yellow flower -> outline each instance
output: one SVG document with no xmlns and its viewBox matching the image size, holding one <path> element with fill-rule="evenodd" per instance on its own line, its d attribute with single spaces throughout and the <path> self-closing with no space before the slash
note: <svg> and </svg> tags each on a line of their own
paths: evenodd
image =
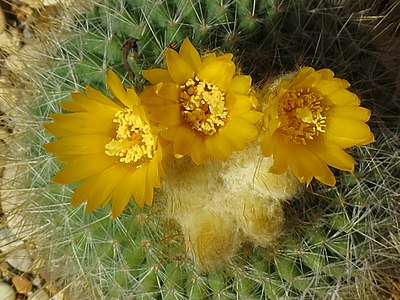
<svg viewBox="0 0 400 300">
<path fill-rule="evenodd" d="M 366 123 L 370 117 L 370 110 L 359 106 L 360 100 L 357 95 L 347 90 L 349 84 L 346 80 L 335 78 L 333 72 L 328 69 L 315 70 L 309 67 L 304 67 L 288 79 L 281 80 L 277 86 L 270 88 L 266 96 L 267 106 L 264 117 L 265 132 L 261 142 L 261 149 L 265 156 L 273 156 L 274 163 L 270 170 L 274 173 L 283 173 L 289 168 L 296 177 L 302 182 L 309 183 L 313 177 L 325 184 L 332 186 L 337 182 L 328 165 L 341 170 L 354 171 L 355 160 L 348 154 L 343 149 L 359 145 L 365 145 L 374 141 L 374 137 Z"/>
<path fill-rule="evenodd" d="M 261 117 L 261 113 L 252 110 L 257 101 L 253 96 L 249 95 L 251 87 L 251 76 L 235 75 L 235 65 L 232 61 L 232 54 L 217 55 L 213 53 L 202 58 L 189 40 L 185 39 L 178 53 L 174 50 L 166 49 L 166 61 L 167 69 L 152 69 L 143 71 L 143 75 L 152 85 L 144 90 L 141 97 L 143 103 L 148 109 L 152 121 L 160 124 L 161 129 L 160 136 L 171 142 L 170 147 L 173 154 L 179 156 L 190 154 L 194 162 L 199 164 L 212 157 L 222 161 L 227 160 L 233 151 L 242 150 L 247 142 L 256 139 L 258 132 L 254 125 Z"/>
<path fill-rule="evenodd" d="M 54 179 L 56 183 L 66 184 L 77 181 L 82 181 L 72 197 L 71 203 L 75 205 L 88 201 L 85 209 L 89 212 L 112 199 L 112 214 L 115 218 L 122 212 L 132 195 L 138 205 L 151 204 L 153 200 L 154 187 L 159 187 L 163 171 L 160 163 L 162 158 L 162 151 L 157 137 L 149 123 L 148 116 L 137 95 L 133 89 L 125 89 L 115 73 L 109 71 L 106 82 L 108 86 L 118 101 L 113 101 L 98 91 L 90 87 L 86 88 L 86 96 L 78 93 L 71 94 L 73 102 L 62 102 L 61 107 L 71 113 L 50 115 L 55 122 L 45 125 L 46 129 L 60 139 L 43 146 L 47 151 L 56 155 L 60 161 L 67 165 L 58 172 Z"/>
</svg>

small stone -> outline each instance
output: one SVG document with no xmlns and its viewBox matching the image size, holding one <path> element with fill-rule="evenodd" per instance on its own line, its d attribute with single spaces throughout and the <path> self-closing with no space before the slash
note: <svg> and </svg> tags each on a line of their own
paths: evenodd
<svg viewBox="0 0 400 300">
<path fill-rule="evenodd" d="M 1 300 L 15 300 L 16 298 L 16 293 L 14 289 L 8 284 L 3 282 L 0 282 L 0 294 Z"/>
<path fill-rule="evenodd" d="M 18 99 L 15 94 L 12 94 L 12 91 L 16 89 L 12 88 L 8 88 L 2 85 L 2 83 L 0 80 L 0 111 L 7 115 L 13 108 L 15 111 L 15 104 L 17 103 Z"/>
<path fill-rule="evenodd" d="M 5 14 L 2 8 L 0 6 L 0 33 L 4 32 L 4 29 L 5 31 L 7 25 L 6 18 Z"/>
<path fill-rule="evenodd" d="M 12 281 L 13 285 L 17 292 L 18 293 L 26 295 L 27 294 L 32 290 L 32 282 L 26 278 L 21 276 L 14 276 L 12 279 Z"/>
<path fill-rule="evenodd" d="M 20 48 L 21 48 L 22 44 L 21 38 L 21 34 L 18 28 L 11 27 L 8 31 L 3 31 L 5 32 L 0 33 L 0 49 L 9 54 L 13 53 L 17 53 Z"/>
<path fill-rule="evenodd" d="M 12 36 L 7 32 L 0 32 L 0 49 L 8 53 L 13 52 L 15 52 L 17 49 L 18 51 L 19 46 L 14 44 L 14 41 Z"/>
<path fill-rule="evenodd" d="M 21 24 L 25 25 L 33 21 L 34 21 L 34 9 L 26 5 L 22 5 L 20 6 L 16 6 L 15 9 L 15 14 L 17 18 Z"/>
<path fill-rule="evenodd" d="M 25 72 L 31 67 L 37 67 L 44 62 L 42 51 L 43 49 L 43 45 L 37 43 L 33 44 L 27 44 L 22 47 L 18 53 L 13 53 L 8 56 L 5 60 L 5 66 L 12 72 L 16 74 L 21 75 L 29 76 L 29 72 Z"/>
<path fill-rule="evenodd" d="M 57 294 L 52 297 L 53 300 L 63 300 L 67 298 L 64 297 L 64 293 L 62 292 L 61 292 Z M 75 299 L 77 299 L 76 297 Z"/>
<path fill-rule="evenodd" d="M 0 264 L 0 278 L 7 280 L 7 281 L 10 280 L 11 276 L 11 272 L 10 272 L 8 263 L 7 263 L 3 261 Z"/>
<path fill-rule="evenodd" d="M 27 251 L 24 249 L 19 249 L 15 251 L 6 255 L 6 262 L 10 264 L 13 267 L 23 272 L 29 272 L 31 268 L 32 262 Z"/>
<path fill-rule="evenodd" d="M 28 5 L 29 7 L 37 9 L 42 9 L 43 7 L 57 5 L 61 5 L 66 6 L 70 5 L 75 1 L 71 0 L 22 0 L 20 1 Z"/>
<path fill-rule="evenodd" d="M 47 290 L 48 290 L 49 293 L 53 295 L 57 293 L 58 292 L 58 288 L 57 287 L 54 283 L 50 282 L 49 282 L 43 287 Z"/>
<path fill-rule="evenodd" d="M 25 40 L 31 40 L 33 41 L 35 37 L 33 29 L 31 26 L 32 25 L 27 24 L 24 28 L 23 31 L 23 35 Z"/>
<path fill-rule="evenodd" d="M 48 294 L 42 289 L 40 289 L 38 290 L 32 294 L 28 296 L 28 300 L 49 300 L 50 298 Z"/>
<path fill-rule="evenodd" d="M 9 146 L 10 142 L 13 137 L 10 134 L 10 132 L 7 127 L 3 126 L 1 126 L 0 129 L 0 153 L 7 153 L 8 150 L 9 152 Z M 0 176 L 1 176 L 4 169 L 4 166 L 10 161 L 7 161 L 7 157 L 1 156 L 0 159 Z"/>
<path fill-rule="evenodd" d="M 20 175 L 23 174 L 25 166 L 19 166 L 15 164 L 7 164 L 4 168 L 3 175 L 0 179 L 0 185 L 3 189 L 0 189 L 0 199 L 3 213 L 5 214 L 7 224 L 10 231 L 15 235 L 16 239 L 25 239 L 33 233 L 35 229 L 34 224 L 34 220 L 26 218 L 25 209 L 28 205 L 25 192 L 20 188 L 25 186 L 24 183 L 25 177 Z"/>
<path fill-rule="evenodd" d="M 7 143 L 5 141 L 8 139 L 10 134 L 9 133 L 3 126 L 1 127 L 0 128 L 0 139 L 3 143 Z M 6 153 L 3 151 L 1 152 L 0 153 Z M 1 147 L 0 145 L 0 149 L 3 150 Z M 4 165 L 3 163 L 2 166 Z"/>
<path fill-rule="evenodd" d="M 32 281 L 33 285 L 37 287 L 41 287 L 41 281 L 42 281 L 40 277 L 34 277 Z"/>
<path fill-rule="evenodd" d="M 9 229 L 5 228 L 2 229 L 0 229 L 0 251 L 3 252 L 12 252 L 14 248 L 15 249 L 16 249 L 22 245 L 23 245 L 23 241 L 19 240 L 17 240 L 15 236 Z"/>
</svg>

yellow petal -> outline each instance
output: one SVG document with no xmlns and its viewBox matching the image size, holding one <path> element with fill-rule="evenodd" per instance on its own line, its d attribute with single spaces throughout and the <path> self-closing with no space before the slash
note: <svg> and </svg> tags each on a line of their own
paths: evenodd
<svg viewBox="0 0 400 300">
<path fill-rule="evenodd" d="M 273 159 L 274 163 L 273 164 L 269 170 L 272 173 L 277 174 L 281 174 L 287 171 L 288 166 L 288 162 L 290 162 L 291 161 L 290 156 L 290 147 L 287 142 L 283 142 L 283 140 L 279 140 L 277 134 L 276 134 L 269 138 L 269 145 L 263 145 L 271 149 L 266 149 L 267 151 L 270 150 L 273 154 Z M 265 156 L 264 152 L 267 152 L 262 149 Z M 266 143 L 266 141 L 262 142 Z"/>
<path fill-rule="evenodd" d="M 292 80 L 287 82 L 291 87 L 299 86 L 301 82 L 305 80 L 309 75 L 314 74 L 312 73 L 316 71 L 313 68 L 309 67 L 303 67 L 298 70 L 298 71 L 295 75 L 295 76 Z M 285 82 L 281 82 L 282 85 Z M 319 76 L 321 76 L 320 74 Z"/>
<path fill-rule="evenodd" d="M 363 107 L 355 106 L 341 106 L 337 107 L 332 107 L 327 110 L 326 113 L 327 116 L 346 118 L 355 120 L 363 122 L 367 122 L 370 118 L 371 114 L 370 110 Z"/>
<path fill-rule="evenodd" d="M 112 196 L 112 217 L 115 218 L 119 216 L 125 208 L 131 198 L 131 189 L 130 182 L 127 180 L 121 180 L 119 184 L 116 187 Z"/>
<path fill-rule="evenodd" d="M 152 110 L 150 115 L 150 119 L 155 122 L 165 125 L 169 126 L 170 125 L 179 125 L 181 122 L 181 113 L 180 106 L 177 104 L 171 104 L 173 105 L 169 105 L 155 109 Z"/>
<path fill-rule="evenodd" d="M 229 143 L 230 141 L 232 151 L 240 151 L 244 149 L 246 144 L 248 141 L 242 138 L 238 138 L 237 136 L 230 134 L 229 135 L 229 131 L 224 131 L 220 130 L 218 134 L 223 138 L 229 140 Z"/>
<path fill-rule="evenodd" d="M 163 166 L 161 162 L 161 158 L 160 161 L 160 163 L 158 163 L 158 168 L 159 176 L 160 178 L 165 176 L 165 172 Z M 155 185 L 155 187 L 159 187 L 159 185 Z"/>
<path fill-rule="evenodd" d="M 74 155 L 56 155 L 57 160 L 62 163 L 68 163 L 68 162 L 73 160 L 78 156 Z"/>
<path fill-rule="evenodd" d="M 107 77 L 106 81 L 107 85 L 115 97 L 122 103 L 127 107 L 132 108 L 133 105 L 139 101 L 137 96 L 136 93 L 128 95 L 128 94 L 123 85 L 121 81 L 118 77 L 114 72 L 110 70 L 107 75 Z"/>
<path fill-rule="evenodd" d="M 207 149 L 204 144 L 201 144 L 201 146 L 199 146 L 193 149 L 193 152 L 191 153 L 191 157 L 195 164 L 196 163 L 198 165 L 203 163 L 208 160 L 211 156 L 210 152 Z"/>
<path fill-rule="evenodd" d="M 86 96 L 92 100 L 99 102 L 105 105 L 111 106 L 116 108 L 120 108 L 120 106 L 109 98 L 99 91 L 89 86 L 86 89 Z"/>
<path fill-rule="evenodd" d="M 62 125 L 64 124 L 58 122 L 56 123 L 52 123 L 43 125 L 43 126 L 47 131 L 60 138 L 66 137 L 69 136 L 75 136 L 80 133 L 81 133 L 81 130 L 75 126 L 67 127 Z M 112 137 L 114 133 L 115 135 L 115 130 L 111 129 L 107 131 L 100 131 L 96 128 L 95 127 L 93 131 L 86 131 L 86 133 L 91 134 L 96 134 L 100 133 L 103 135 Z"/>
<path fill-rule="evenodd" d="M 226 161 L 229 157 L 232 152 L 232 145 L 228 138 L 227 138 L 222 135 L 217 134 L 209 137 L 205 137 L 205 145 L 207 149 L 214 158 L 221 161 Z"/>
<path fill-rule="evenodd" d="M 350 137 L 338 136 L 327 135 L 327 141 L 329 142 L 337 145 L 344 149 L 349 148 L 354 146 L 358 146 L 367 145 L 375 141 L 374 136 L 371 132 L 367 137 L 361 138 Z"/>
<path fill-rule="evenodd" d="M 213 62 L 217 57 L 215 52 L 208 54 L 203 57 L 202 60 L 202 65 L 203 65 Z"/>
<path fill-rule="evenodd" d="M 168 126 L 168 127 L 163 129 L 160 133 L 160 135 L 164 138 L 169 141 L 173 141 L 176 137 L 177 135 L 177 131 L 179 127 L 180 126 Z"/>
<path fill-rule="evenodd" d="M 360 105 L 360 101 L 359 97 L 355 94 L 347 90 L 343 89 L 328 95 L 324 97 L 323 104 L 329 106 L 335 105 L 338 106 L 358 106 Z"/>
<path fill-rule="evenodd" d="M 252 124 L 245 120 L 238 118 L 231 118 L 228 122 L 224 127 L 220 129 L 220 134 L 229 139 L 231 143 L 235 145 L 235 149 L 238 150 L 243 148 L 245 143 L 255 139 L 257 137 L 258 133 L 257 129 Z"/>
<path fill-rule="evenodd" d="M 188 63 L 196 73 L 199 69 L 201 64 L 201 59 L 199 53 L 189 40 L 190 39 L 186 38 L 185 39 L 182 44 L 179 51 L 179 55 Z"/>
<path fill-rule="evenodd" d="M 335 177 L 326 164 L 322 161 L 315 155 L 304 147 L 296 144 L 296 149 L 293 154 L 297 158 L 299 162 L 302 166 L 302 168 L 307 168 L 316 179 L 325 184 L 330 186 L 334 186 L 336 182 Z"/>
<path fill-rule="evenodd" d="M 129 98 L 131 102 L 130 102 L 132 106 L 142 105 L 141 104 L 141 103 L 138 96 L 136 92 L 133 88 L 128 88 L 126 89 L 128 97 Z"/>
<path fill-rule="evenodd" d="M 262 119 L 263 115 L 261 112 L 255 111 L 249 111 L 240 115 L 240 118 L 245 120 L 253 124 L 254 124 L 260 120 Z"/>
<path fill-rule="evenodd" d="M 87 200 L 94 191 L 92 187 L 94 186 L 97 180 L 97 174 L 95 175 L 87 178 L 82 181 L 79 186 L 75 191 L 71 199 L 71 204 L 74 205 L 78 205 L 82 203 L 87 201 Z"/>
<path fill-rule="evenodd" d="M 110 137 L 101 135 L 76 135 L 64 137 L 58 140 L 45 145 L 44 146 L 45 150 L 51 153 L 66 154 L 87 154 L 104 153 L 104 148 L 106 144 L 110 141 Z"/>
<path fill-rule="evenodd" d="M 289 167 L 292 173 L 298 178 L 300 182 L 304 183 L 308 183 L 312 180 L 313 176 L 307 167 L 303 163 L 300 159 L 299 155 L 296 151 L 297 149 L 296 145 L 286 140 L 285 136 L 279 133 L 272 134 L 270 141 L 273 154 L 274 165 L 270 168 L 270 172 L 279 174 L 285 172 L 287 167 Z"/>
<path fill-rule="evenodd" d="M 105 98 L 93 99 L 88 96 L 83 95 L 79 93 L 72 93 L 71 96 L 74 102 L 75 102 L 81 107 L 87 111 L 92 110 L 93 110 L 93 107 L 99 107 L 102 109 L 108 109 L 117 110 L 121 108 L 118 104 L 110 100 L 105 96 L 98 92 L 100 94 Z M 89 90 L 89 87 L 86 89 Z M 101 99 L 100 101 L 98 100 Z"/>
<path fill-rule="evenodd" d="M 332 70 L 328 69 L 324 68 L 326 69 L 322 69 L 315 71 L 321 75 L 321 79 L 323 80 L 332 79 L 334 76 L 334 72 Z"/>
<path fill-rule="evenodd" d="M 146 192 L 145 200 L 145 204 L 149 206 L 151 206 L 153 202 L 154 194 L 154 190 L 153 188 L 149 188 Z"/>
<path fill-rule="evenodd" d="M 76 132 L 68 130 L 67 131 L 64 127 L 57 123 L 51 123 L 47 124 L 44 124 L 43 126 L 47 131 L 56 136 L 61 138 L 64 137 L 74 135 L 76 135 Z"/>
<path fill-rule="evenodd" d="M 88 199 L 86 209 L 88 213 L 92 211 L 99 206 L 107 203 L 116 187 L 120 181 L 124 179 L 127 175 L 127 172 L 118 164 L 116 164 L 106 169 L 98 175 L 97 182 L 92 188 L 94 191 Z"/>
<path fill-rule="evenodd" d="M 154 188 L 151 186 L 150 185 L 148 181 L 146 181 L 145 184 L 145 189 L 144 204 L 148 205 L 152 205 L 153 201 L 154 193 Z"/>
<path fill-rule="evenodd" d="M 164 69 L 154 68 L 156 69 L 143 70 L 142 73 L 143 77 L 152 84 L 156 84 L 162 82 L 172 82 L 172 79 L 170 75 L 169 74 L 168 70 Z"/>
<path fill-rule="evenodd" d="M 167 49 L 166 56 L 166 61 L 168 69 L 168 71 L 171 77 L 174 82 L 180 84 L 180 85 L 186 83 L 187 79 L 194 78 L 194 71 L 193 69 L 175 50 L 171 49 Z"/>
<path fill-rule="evenodd" d="M 364 145 L 369 143 L 373 141 L 373 136 L 367 124 L 363 122 L 352 119 L 331 116 L 327 121 L 326 131 L 324 135 L 327 140 L 340 146 L 343 148 L 346 148 L 358 145 Z"/>
<path fill-rule="evenodd" d="M 150 186 L 155 187 L 160 187 L 160 180 L 161 174 L 158 172 L 160 171 L 159 164 L 160 164 L 162 159 L 162 154 L 161 147 L 162 146 L 158 145 L 158 149 L 155 153 L 153 158 L 152 158 L 148 164 L 148 166 L 147 175 Z"/>
<path fill-rule="evenodd" d="M 71 183 L 90 176 L 100 172 L 107 168 L 116 163 L 116 159 L 113 157 L 108 157 L 104 155 L 82 155 L 69 162 L 65 167 L 60 170 L 54 178 L 54 182 L 58 183 L 65 184 Z"/>
<path fill-rule="evenodd" d="M 228 110 L 230 114 L 237 115 L 239 115 L 252 109 L 252 101 L 250 97 L 245 95 L 238 94 L 232 93 L 228 93 L 226 96 L 226 100 L 225 105 Z"/>
<path fill-rule="evenodd" d="M 228 62 L 226 63 L 232 63 L 233 54 L 229 53 L 225 53 L 225 54 L 220 55 L 216 57 L 216 60 Z"/>
<path fill-rule="evenodd" d="M 259 101 L 256 95 L 252 93 L 249 94 L 249 95 L 252 102 L 252 104 L 254 108 L 258 106 L 259 102 Z"/>
<path fill-rule="evenodd" d="M 223 60 L 215 60 L 215 62 L 204 65 L 203 64 L 197 75 L 200 80 L 208 82 L 218 87 L 223 91 L 227 91 L 231 83 L 234 73 L 235 69 L 235 65 L 231 62 L 227 62 Z"/>
<path fill-rule="evenodd" d="M 281 137 L 279 143 L 282 148 L 278 150 L 283 153 L 286 157 L 289 167 L 292 171 L 295 176 L 302 182 L 309 184 L 314 177 L 321 182 L 330 186 L 332 186 L 337 182 L 333 174 L 325 163 L 318 158 L 318 157 L 308 150 L 302 145 L 298 145 L 291 142 L 285 142 L 284 137 Z M 278 151 L 275 152 L 274 148 L 274 158 L 275 160 L 275 155 Z"/>
<path fill-rule="evenodd" d="M 268 131 L 266 131 L 263 136 L 260 143 L 260 147 L 263 155 L 266 157 L 272 156 L 273 152 L 272 137 Z"/>
<path fill-rule="evenodd" d="M 270 169 L 270 173 L 275 172 L 279 174 L 285 171 L 284 166 L 287 165 L 295 176 L 303 183 L 310 183 L 313 177 L 313 175 L 307 166 L 307 163 L 301 155 L 301 148 L 297 145 L 291 142 L 287 141 L 285 135 L 278 133 L 274 133 L 270 141 L 273 153 L 274 165 Z M 275 164 L 275 156 L 277 161 Z"/>
<path fill-rule="evenodd" d="M 107 132 L 115 127 L 112 121 L 113 117 L 108 119 L 100 118 L 95 117 L 94 115 L 86 112 L 76 112 L 78 113 L 62 114 L 52 114 L 51 116 L 56 124 L 50 127 L 59 127 L 65 131 L 69 131 L 74 132 L 78 134 L 102 134 L 103 132 Z"/>
<path fill-rule="evenodd" d="M 230 92 L 247 95 L 249 93 L 251 85 L 252 79 L 250 76 L 240 75 L 234 76 L 229 87 L 228 91 Z"/>
<path fill-rule="evenodd" d="M 145 107 L 146 106 L 140 105 L 136 106 L 135 105 L 132 109 L 132 113 L 136 116 L 140 117 L 140 118 L 144 123 L 149 124 L 150 124 L 149 117 Z"/>
<path fill-rule="evenodd" d="M 135 198 L 135 201 L 139 207 L 143 207 L 145 203 L 145 190 L 146 186 L 145 185 L 147 169 L 143 166 L 142 166 L 129 176 L 127 179 L 130 183 L 132 196 L 133 194 Z"/>
<path fill-rule="evenodd" d="M 105 202 L 108 202 L 109 200 L 110 199 L 104 200 L 106 199 L 94 197 L 91 195 L 87 200 L 86 211 L 87 213 L 91 213 L 92 211 L 100 206 Z"/>
<path fill-rule="evenodd" d="M 85 110 L 77 103 L 73 101 L 65 101 L 60 103 L 60 107 L 65 110 L 72 112 L 81 112 Z"/>
<path fill-rule="evenodd" d="M 361 145 L 367 145 L 371 143 L 375 142 L 374 134 L 371 132 L 369 136 L 365 138 Z"/>
<path fill-rule="evenodd" d="M 322 75 L 316 72 L 310 72 L 312 73 L 305 75 L 307 76 L 302 77 L 298 75 L 296 77 L 298 78 L 293 82 L 292 87 L 293 88 L 311 88 L 317 85 Z"/>
<path fill-rule="evenodd" d="M 179 126 L 181 127 L 177 127 L 177 129 L 175 133 L 176 135 L 174 140 L 173 149 L 173 153 L 176 154 L 180 154 L 184 155 L 190 153 L 193 147 L 193 142 L 195 138 L 195 134 L 192 129 L 187 128 L 183 126 Z"/>
<path fill-rule="evenodd" d="M 335 145 L 323 143 L 323 142 L 316 141 L 307 144 L 307 148 L 311 151 L 327 164 L 333 167 L 341 170 L 353 172 L 354 168 L 355 161 L 352 157 L 339 147 Z"/>
<path fill-rule="evenodd" d="M 179 86 L 175 83 L 161 83 L 163 84 L 159 84 L 155 90 L 156 95 L 165 99 L 167 99 L 175 103 L 177 103 L 180 97 L 181 90 Z"/>
<path fill-rule="evenodd" d="M 212 64 L 216 62 L 217 61 L 223 61 L 228 63 L 232 63 L 232 60 L 233 56 L 231 53 L 227 53 L 219 56 L 217 57 L 216 53 L 214 52 L 203 57 L 202 64 L 200 67 L 201 68 L 209 64 Z"/>
<path fill-rule="evenodd" d="M 74 101 L 73 103 L 79 103 L 79 107 L 80 107 L 84 110 L 96 116 L 104 118 L 113 119 L 115 113 L 121 108 L 117 105 L 110 105 L 104 104 L 101 102 L 93 100 L 80 94 L 72 94 L 71 96 Z"/>
<path fill-rule="evenodd" d="M 145 105 L 148 112 L 151 113 L 154 109 L 162 107 L 166 105 L 171 104 L 171 101 L 168 100 L 162 97 L 161 97 L 154 92 L 153 86 L 144 89 L 144 90 L 140 95 L 140 99 L 144 106 Z"/>
<path fill-rule="evenodd" d="M 346 80 L 335 78 L 331 78 L 333 79 L 325 80 L 321 80 L 317 83 L 316 88 L 322 95 L 329 95 L 336 92 L 340 91 L 341 89 L 345 89 L 349 87 L 350 85 Z"/>
<path fill-rule="evenodd" d="M 321 69 L 319 70 L 315 71 L 321 75 L 321 80 L 318 84 L 318 87 L 320 87 L 321 82 L 327 83 L 330 82 L 336 83 L 334 84 L 342 88 L 347 89 L 350 85 L 348 81 L 344 79 L 336 78 L 334 78 L 335 75 L 332 70 L 328 69 Z"/>
<path fill-rule="evenodd" d="M 274 162 L 270 168 L 269 167 L 269 172 L 273 173 L 274 174 L 282 174 L 286 172 L 288 168 L 287 162 L 285 158 L 283 156 L 282 158 L 282 153 L 278 152 L 276 153 L 278 154 L 274 154 Z"/>
</svg>

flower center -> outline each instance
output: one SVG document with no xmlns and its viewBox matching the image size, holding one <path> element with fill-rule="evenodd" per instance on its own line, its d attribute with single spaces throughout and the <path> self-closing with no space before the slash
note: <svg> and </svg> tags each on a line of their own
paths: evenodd
<svg viewBox="0 0 400 300">
<path fill-rule="evenodd" d="M 110 156 L 116 156 L 120 157 L 120 162 L 127 163 L 136 163 L 139 168 L 145 161 L 153 157 L 155 150 L 155 141 L 149 125 L 144 122 L 141 118 L 133 113 L 132 109 L 123 109 L 116 112 L 113 122 L 117 124 L 116 135 L 115 139 L 112 139 L 109 143 L 105 145 L 105 153 Z"/>
<path fill-rule="evenodd" d="M 212 135 L 218 132 L 219 128 L 225 124 L 225 121 L 228 115 L 228 111 L 225 105 L 225 93 L 213 84 L 204 81 L 200 81 L 196 75 L 195 79 L 189 79 L 185 84 L 181 86 L 182 91 L 180 95 L 180 103 L 182 111 L 182 115 L 185 120 L 193 129 L 208 135 Z"/>
<path fill-rule="evenodd" d="M 317 136 L 322 132 L 325 132 L 326 120 L 324 113 L 328 108 L 321 105 L 322 96 L 309 89 L 311 88 L 300 88 L 298 89 L 288 90 L 283 96 L 283 98 L 279 104 L 278 109 L 278 113 L 281 120 L 281 125 L 280 130 L 284 132 L 289 138 L 291 140 L 297 144 L 306 144 L 306 140 L 310 140 Z"/>
</svg>

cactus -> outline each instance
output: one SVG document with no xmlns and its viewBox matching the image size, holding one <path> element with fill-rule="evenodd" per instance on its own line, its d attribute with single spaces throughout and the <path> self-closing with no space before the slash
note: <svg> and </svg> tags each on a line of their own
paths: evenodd
<svg viewBox="0 0 400 300">
<path fill-rule="evenodd" d="M 29 191 L 23 195 L 28 201 L 22 206 L 24 217 L 38 225 L 37 233 L 28 238 L 37 246 L 36 255 L 43 258 L 43 267 L 51 271 L 52 280 L 65 289 L 71 299 L 264 299 L 324 299 L 373 299 L 393 292 L 397 270 L 389 269 L 400 263 L 398 233 L 399 212 L 395 198 L 400 184 L 397 158 L 399 153 L 396 123 L 390 114 L 398 118 L 398 104 L 392 96 L 398 83 L 397 75 L 374 42 L 375 34 L 372 8 L 369 18 L 361 14 L 363 7 L 352 7 L 353 12 L 324 1 L 194 1 L 172 0 L 165 1 L 113 0 L 95 6 L 90 12 L 76 15 L 67 32 L 54 38 L 55 51 L 45 68 L 28 71 L 40 76 L 32 78 L 35 89 L 39 91 L 33 103 L 22 109 L 23 116 L 14 116 L 19 121 L 27 118 L 32 125 L 17 137 L 13 149 L 16 159 L 26 162 Z M 49 112 L 60 112 L 58 103 L 69 98 L 69 93 L 90 85 L 105 91 L 104 80 L 106 72 L 110 68 L 126 78 L 126 84 L 139 88 L 146 83 L 140 74 L 143 68 L 162 65 L 164 48 L 178 46 L 186 36 L 202 51 L 231 51 L 235 53 L 244 73 L 251 73 L 257 86 L 268 82 L 271 76 L 292 70 L 301 65 L 330 68 L 342 77 L 348 79 L 364 101 L 375 113 L 372 126 L 377 140 L 375 144 L 351 150 L 359 164 L 354 173 L 337 173 L 338 183 L 333 189 L 314 183 L 295 199 L 284 204 L 285 221 L 282 235 L 272 247 L 266 248 L 249 243 L 244 243 L 226 268 L 201 273 L 187 254 L 181 229 L 165 215 L 165 196 L 161 192 L 153 207 L 141 209 L 131 203 L 117 220 L 109 219 L 108 208 L 101 208 L 87 216 L 82 206 L 73 207 L 68 204 L 74 186 L 61 186 L 50 183 L 59 166 L 41 147 L 53 138 L 41 126 L 47 122 Z M 385 6 L 383 13 L 390 18 L 390 11 L 397 5 Z M 133 50 L 123 44 L 130 39 L 135 39 Z M 134 74 L 133 80 L 129 80 L 130 68 Z"/>
</svg>

